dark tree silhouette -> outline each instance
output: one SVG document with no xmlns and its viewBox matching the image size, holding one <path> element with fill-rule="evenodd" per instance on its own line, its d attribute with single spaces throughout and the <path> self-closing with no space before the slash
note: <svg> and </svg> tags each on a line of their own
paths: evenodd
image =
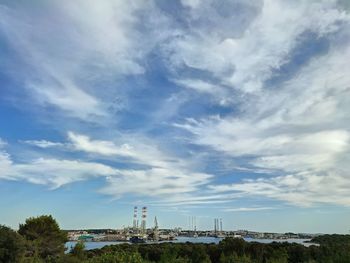
<svg viewBox="0 0 350 263">
<path fill-rule="evenodd" d="M 52 258 L 58 257 L 64 253 L 65 249 L 65 243 L 67 240 L 67 236 L 65 232 L 61 231 L 58 224 L 54 218 L 50 215 L 45 215 L 34 218 L 33 217 L 26 220 L 25 224 L 20 224 L 18 232 L 27 240 L 27 249 L 29 254 L 36 256 L 38 256 L 43 259 Z"/>
<path fill-rule="evenodd" d="M 0 225 L 0 261 L 1 263 L 5 263 L 20 262 L 20 261 L 24 254 L 25 249 L 24 246 L 24 241 L 23 239 L 18 233 L 11 229 L 5 226 Z"/>
</svg>

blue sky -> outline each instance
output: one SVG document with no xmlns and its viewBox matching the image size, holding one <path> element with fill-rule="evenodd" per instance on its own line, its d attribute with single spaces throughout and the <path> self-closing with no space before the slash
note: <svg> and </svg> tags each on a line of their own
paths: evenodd
<svg viewBox="0 0 350 263">
<path fill-rule="evenodd" d="M 349 71 L 350 51 L 350 6 L 346 0 L 297 0 L 261 1 L 225 0 L 124 1 L 120 0 L 32 1 L 3 1 L 0 5 L 0 222 L 16 228 L 26 217 L 51 213 L 64 228 L 120 227 L 132 224 L 133 205 L 147 206 L 149 210 L 149 225 L 153 225 L 153 218 L 156 214 L 161 227 L 188 227 L 188 217 L 197 216 L 198 229 L 212 229 L 214 218 L 222 218 L 224 229 L 247 229 L 260 231 L 345 233 L 349 232 L 350 204 L 350 76 Z"/>
</svg>

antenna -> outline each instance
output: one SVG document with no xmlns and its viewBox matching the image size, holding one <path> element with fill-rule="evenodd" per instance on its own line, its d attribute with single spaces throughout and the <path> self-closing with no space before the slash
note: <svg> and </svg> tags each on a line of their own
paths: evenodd
<svg viewBox="0 0 350 263">
<path fill-rule="evenodd" d="M 154 221 L 155 229 L 158 229 L 158 223 L 156 215 Z"/>
<path fill-rule="evenodd" d="M 155 227 L 154 225 L 153 237 L 153 241 L 154 240 L 158 241 L 159 239 L 159 230 L 157 217 L 155 215 L 154 222 Z"/>
</svg>

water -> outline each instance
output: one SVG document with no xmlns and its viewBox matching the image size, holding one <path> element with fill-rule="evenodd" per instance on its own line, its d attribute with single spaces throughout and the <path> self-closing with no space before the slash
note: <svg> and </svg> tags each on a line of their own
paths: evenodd
<svg viewBox="0 0 350 263">
<path fill-rule="evenodd" d="M 174 240 L 170 242 L 176 243 L 183 243 L 187 242 L 198 243 L 213 243 L 217 244 L 224 238 L 206 237 L 200 237 L 196 238 L 190 237 L 177 237 L 177 240 Z M 296 243 L 304 245 L 305 246 L 316 245 L 318 244 L 309 243 L 305 243 L 306 241 L 310 241 L 310 239 L 282 239 L 284 240 L 278 239 L 262 239 L 244 238 L 245 241 L 250 242 L 270 243 L 273 242 L 283 242 Z M 111 241 L 109 242 L 86 242 L 84 243 L 87 250 L 94 249 L 99 249 L 105 246 L 110 245 L 114 245 L 123 243 L 127 243 L 125 242 L 115 241 Z M 74 241 L 70 241 L 65 244 L 68 250 L 68 251 L 73 247 L 75 246 L 76 242 Z M 170 241 L 162 241 L 164 242 L 168 242 Z"/>
<path fill-rule="evenodd" d="M 114 245 L 124 243 L 122 242 L 109 242 L 105 241 L 107 242 L 84 242 L 85 248 L 87 250 L 95 249 L 99 249 L 105 246 L 110 245 Z M 71 248 L 73 248 L 76 244 L 78 242 L 74 241 L 68 241 L 70 242 L 66 242 L 65 247 L 67 248 L 67 252 L 69 252 Z"/>
</svg>

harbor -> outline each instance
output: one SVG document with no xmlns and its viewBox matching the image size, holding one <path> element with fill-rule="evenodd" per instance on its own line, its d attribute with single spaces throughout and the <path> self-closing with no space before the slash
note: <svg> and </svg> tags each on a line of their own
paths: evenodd
<svg viewBox="0 0 350 263">
<path fill-rule="evenodd" d="M 152 226 L 147 228 L 147 207 L 143 206 L 139 217 L 139 211 L 137 206 L 133 207 L 132 225 L 119 229 L 101 229 L 79 230 L 71 230 L 67 231 L 68 239 L 67 247 L 71 247 L 78 242 L 84 242 L 87 249 L 99 248 L 108 245 L 124 243 L 157 243 L 166 242 L 183 243 L 187 242 L 196 243 L 218 243 L 226 237 L 241 238 L 249 242 L 259 242 L 263 243 L 280 242 L 293 242 L 308 245 L 310 240 L 318 234 L 292 233 L 276 233 L 260 232 L 245 230 L 223 230 L 223 220 L 220 218 L 213 218 L 214 225 L 212 230 L 198 230 L 195 216 L 189 217 L 188 228 L 183 230 L 180 226 L 172 229 L 160 228 L 157 217 L 154 217 Z"/>
<path fill-rule="evenodd" d="M 185 243 L 187 242 L 208 244 L 212 243 L 217 244 L 224 239 L 223 238 L 207 237 L 201 237 L 197 238 L 180 236 L 176 239 L 171 241 L 158 241 L 157 243 L 167 242 L 180 243 Z M 311 239 L 260 239 L 246 238 L 242 238 L 248 242 L 255 242 L 262 243 L 266 244 L 274 242 L 284 242 L 301 244 L 307 247 L 313 245 L 319 246 L 317 245 L 319 244 L 311 243 L 310 242 Z M 126 243 L 131 243 L 127 241 L 104 241 L 94 242 L 88 241 L 84 243 L 86 251 L 87 250 L 95 249 L 99 249 L 105 246 L 121 244 Z M 75 246 L 78 241 L 70 241 L 66 243 L 67 253 Z M 155 242 L 150 241 L 145 244 L 152 244 Z"/>
</svg>

